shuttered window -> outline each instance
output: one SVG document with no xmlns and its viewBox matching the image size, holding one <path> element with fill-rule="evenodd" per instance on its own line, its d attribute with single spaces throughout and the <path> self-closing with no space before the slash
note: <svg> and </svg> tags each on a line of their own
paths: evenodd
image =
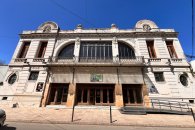
<svg viewBox="0 0 195 130">
<path fill-rule="evenodd" d="M 25 42 L 24 41 L 23 46 L 18 57 L 19 58 L 25 58 L 29 49 L 30 43 L 31 42 Z"/>
<path fill-rule="evenodd" d="M 150 41 L 146 41 L 148 51 L 150 58 L 157 58 L 156 55 L 155 49 L 154 46 L 154 41 L 152 40 Z"/>
<path fill-rule="evenodd" d="M 40 58 L 44 58 L 44 57 L 46 50 L 47 46 L 47 42 L 41 42 L 40 45 L 39 50 L 38 48 L 37 56 L 35 57 Z"/>
</svg>

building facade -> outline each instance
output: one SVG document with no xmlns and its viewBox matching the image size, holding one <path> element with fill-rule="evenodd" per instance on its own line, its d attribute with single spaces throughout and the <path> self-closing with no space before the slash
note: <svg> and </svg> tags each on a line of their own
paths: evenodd
<svg viewBox="0 0 195 130">
<path fill-rule="evenodd" d="M 150 99 L 176 100 L 194 103 L 195 97 L 195 78 L 191 71 L 190 65 L 187 61 L 178 38 L 178 33 L 171 29 L 161 29 L 153 22 L 149 20 L 139 20 L 136 24 L 134 29 L 130 29 L 124 30 L 118 29 L 116 25 L 112 24 L 111 28 L 103 29 L 84 29 L 82 25 L 78 25 L 75 30 L 61 30 L 55 22 L 46 22 L 39 26 L 37 30 L 33 31 L 23 31 L 20 35 L 20 39 L 10 62 L 8 72 L 4 80 L 4 85 L 0 87 L 0 104 L 17 104 L 21 106 L 30 106 L 41 107 L 58 105 L 62 106 L 71 107 L 74 105 L 98 105 L 103 106 L 111 105 L 121 107 L 131 105 L 146 106 L 150 106 Z"/>
<path fill-rule="evenodd" d="M 0 65 L 0 86 L 3 86 L 3 82 L 6 75 L 8 69 L 8 65 Z"/>
</svg>

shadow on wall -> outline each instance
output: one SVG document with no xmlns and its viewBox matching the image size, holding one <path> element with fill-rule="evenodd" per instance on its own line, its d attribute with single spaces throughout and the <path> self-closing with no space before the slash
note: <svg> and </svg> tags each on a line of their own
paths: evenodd
<svg viewBox="0 0 195 130">
<path fill-rule="evenodd" d="M 144 80 L 148 89 L 148 92 L 151 94 L 159 94 L 158 90 L 157 89 L 153 83 L 148 75 L 146 74 L 147 72 L 144 74 Z"/>
<path fill-rule="evenodd" d="M 8 126 L 8 124 L 5 125 L 1 127 L 0 128 L 2 130 L 16 130 L 16 127 Z"/>
</svg>

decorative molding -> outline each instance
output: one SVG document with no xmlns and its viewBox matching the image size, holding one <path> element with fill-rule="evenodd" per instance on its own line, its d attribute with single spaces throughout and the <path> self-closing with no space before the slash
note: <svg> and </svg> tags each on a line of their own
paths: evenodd
<svg viewBox="0 0 195 130">
<path fill-rule="evenodd" d="M 101 37 L 105 38 L 109 37 L 113 37 L 130 38 L 135 38 L 135 37 L 137 38 L 142 37 L 149 38 L 153 37 L 152 38 L 158 37 L 171 38 L 177 38 L 178 34 L 177 32 L 133 32 L 129 33 L 97 33 L 99 34 L 95 33 L 67 33 L 59 34 L 59 38 L 73 38 L 77 37 L 82 38 L 97 38 Z M 33 38 L 55 38 L 57 34 L 58 33 L 33 33 L 29 34 L 20 34 L 20 38 L 24 39 Z"/>
<path fill-rule="evenodd" d="M 63 43 L 69 41 L 68 39 L 61 39 L 57 41 L 55 48 L 56 48 Z"/>
</svg>

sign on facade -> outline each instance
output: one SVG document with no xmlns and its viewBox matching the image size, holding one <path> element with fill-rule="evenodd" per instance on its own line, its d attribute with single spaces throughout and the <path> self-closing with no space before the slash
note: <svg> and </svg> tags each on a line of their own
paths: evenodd
<svg viewBox="0 0 195 130">
<path fill-rule="evenodd" d="M 90 81 L 93 82 L 103 82 L 103 74 L 91 74 Z"/>
</svg>

